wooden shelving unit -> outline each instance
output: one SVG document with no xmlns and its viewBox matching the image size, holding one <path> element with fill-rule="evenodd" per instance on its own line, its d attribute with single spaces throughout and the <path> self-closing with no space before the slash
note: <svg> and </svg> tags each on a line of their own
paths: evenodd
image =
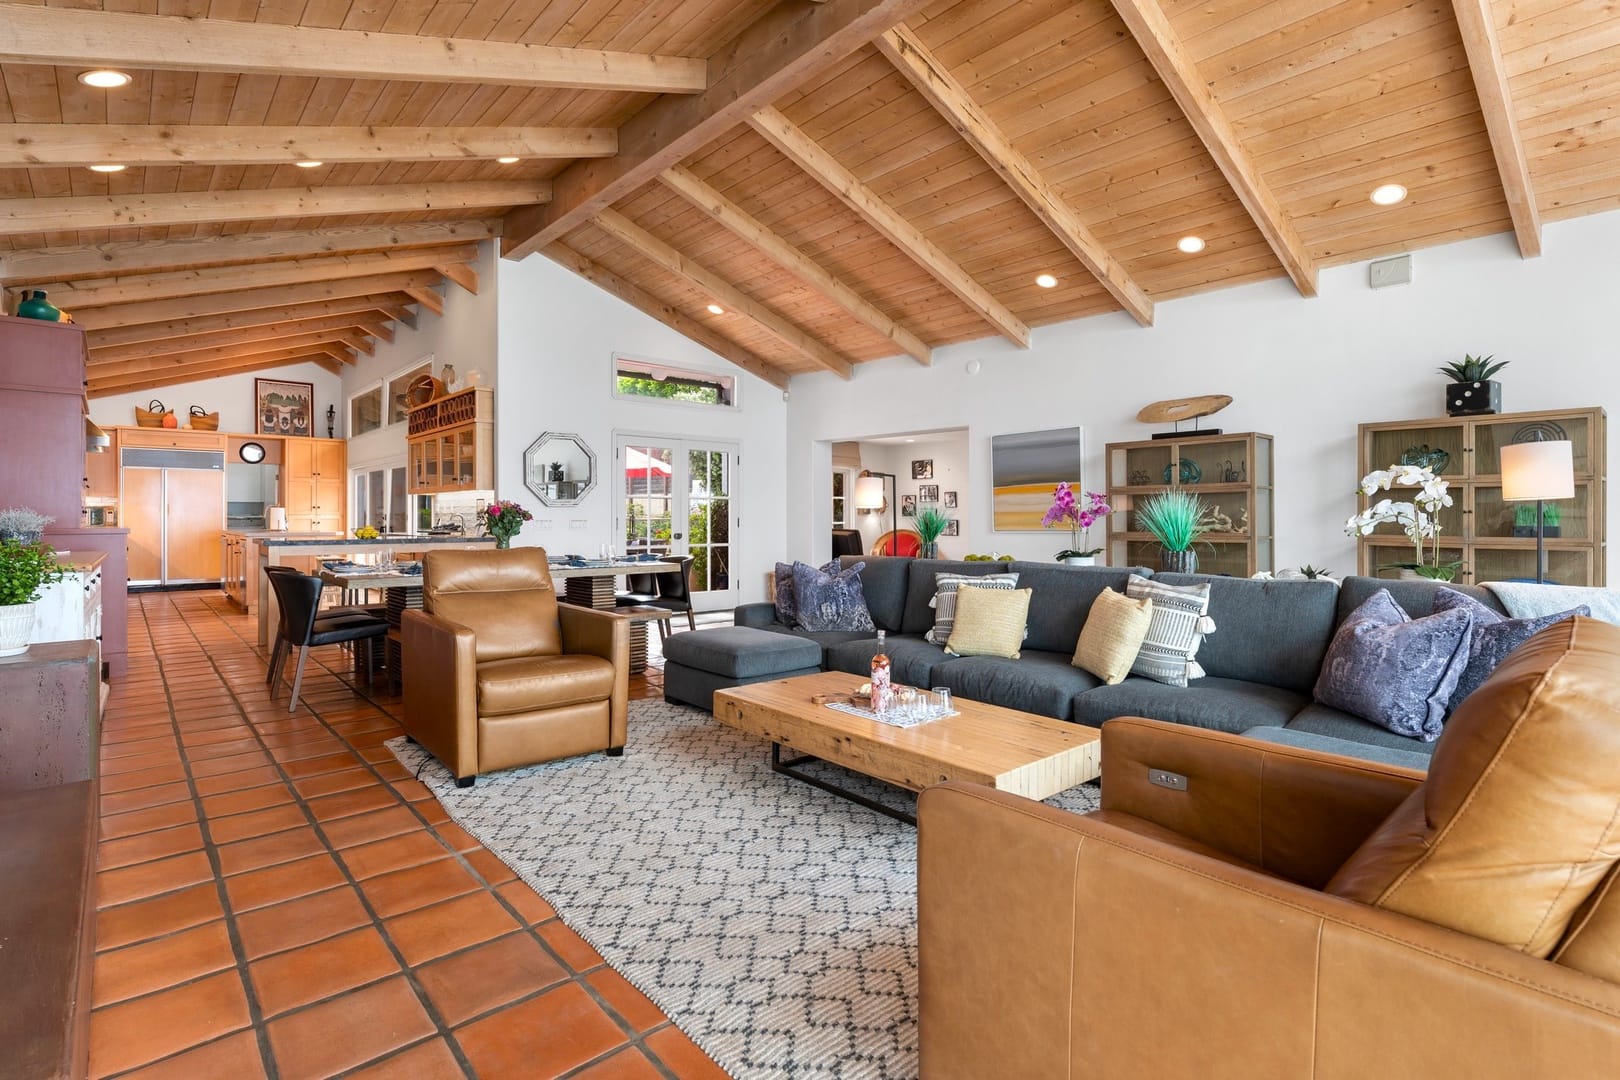
<svg viewBox="0 0 1620 1080">
<path fill-rule="evenodd" d="M 1547 580 L 1568 585 L 1604 585 L 1606 581 L 1606 414 L 1601 407 L 1361 424 L 1359 428 L 1357 480 L 1370 471 L 1396 464 L 1406 450 L 1425 446 L 1446 451 L 1450 459 L 1440 474 L 1450 482 L 1454 505 L 1440 514 L 1442 558 L 1460 559 L 1464 564 L 1456 579 L 1465 583 L 1535 578 L 1535 535 L 1514 536 L 1515 512 L 1520 505 L 1530 505 L 1533 529 L 1533 504 L 1506 503 L 1501 499 L 1500 448 L 1537 431 L 1556 435 L 1561 430 L 1573 444 L 1576 498 L 1558 502 L 1558 536 L 1547 536 Z M 1379 571 L 1380 566 L 1413 560 L 1412 543 L 1392 524 L 1358 541 L 1358 572 L 1364 575 L 1393 577 L 1397 570 Z M 1381 497 L 1402 497 L 1396 492 L 1358 500 L 1358 510 Z"/>
<path fill-rule="evenodd" d="M 1137 529 L 1135 507 L 1143 498 L 1169 488 L 1191 491 L 1233 523 L 1230 531 L 1208 532 L 1198 546 L 1199 572 L 1243 576 L 1274 569 L 1273 437 L 1265 433 L 1241 433 L 1107 444 L 1106 455 L 1108 474 L 1107 496 L 1113 511 L 1108 517 L 1107 560 L 1110 565 L 1159 567 L 1161 548 L 1149 533 Z"/>
<path fill-rule="evenodd" d="M 416 494 L 494 489 L 493 388 L 471 387 L 408 410 L 407 416 L 408 472 L 409 491 Z"/>
</svg>

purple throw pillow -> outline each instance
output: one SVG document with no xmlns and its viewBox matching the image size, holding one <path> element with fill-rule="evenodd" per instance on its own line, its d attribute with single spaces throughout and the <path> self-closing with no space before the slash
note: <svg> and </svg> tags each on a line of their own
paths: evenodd
<svg viewBox="0 0 1620 1080">
<path fill-rule="evenodd" d="M 866 603 L 859 575 L 865 564 L 859 562 L 832 574 L 800 562 L 793 565 L 794 594 L 799 628 L 810 631 L 874 631 L 875 627 Z"/>
<path fill-rule="evenodd" d="M 776 611 L 776 621 L 784 626 L 793 627 L 797 625 L 797 606 L 795 600 L 793 580 L 793 563 L 776 562 L 774 574 L 774 604 Z M 818 569 L 825 574 L 837 573 L 839 562 L 835 559 Z"/>
<path fill-rule="evenodd" d="M 1346 617 L 1331 642 L 1314 690 L 1315 700 L 1398 733 L 1432 743 L 1440 736 L 1448 705 L 1468 661 L 1473 619 L 1468 610 L 1459 608 L 1412 620 L 1383 588 Z"/>
<path fill-rule="evenodd" d="M 1509 618 L 1470 596 L 1457 590 L 1442 588 L 1436 594 L 1433 607 L 1436 612 L 1459 609 L 1468 611 L 1474 620 L 1469 650 L 1469 659 L 1450 700 L 1449 708 L 1453 710 L 1484 683 L 1499 664 L 1512 652 L 1546 627 L 1576 616 L 1588 616 L 1592 613 L 1585 604 L 1563 612 L 1531 618 Z"/>
</svg>

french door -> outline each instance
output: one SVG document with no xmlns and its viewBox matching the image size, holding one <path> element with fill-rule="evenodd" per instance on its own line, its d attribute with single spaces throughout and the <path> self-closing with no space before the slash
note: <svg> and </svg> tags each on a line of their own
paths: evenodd
<svg viewBox="0 0 1620 1080">
<path fill-rule="evenodd" d="M 736 502 L 739 447 L 734 443 L 646 435 L 616 434 L 614 444 L 615 532 L 627 555 L 649 554 L 672 557 L 691 556 L 693 560 L 690 579 L 694 606 L 703 611 L 735 607 L 741 592 L 732 566 L 739 509 Z"/>
</svg>

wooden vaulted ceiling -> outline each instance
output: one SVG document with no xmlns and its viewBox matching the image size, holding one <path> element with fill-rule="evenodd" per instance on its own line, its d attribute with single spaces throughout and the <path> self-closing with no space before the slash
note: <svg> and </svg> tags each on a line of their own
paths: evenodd
<svg viewBox="0 0 1620 1080">
<path fill-rule="evenodd" d="M 1154 302 L 1206 289 L 1282 277 L 1309 297 L 1322 266 L 1509 230 L 1526 257 L 1540 253 L 1540 222 L 1620 207 L 1620 9 L 1607 0 L 472 0 L 463 3 L 242 0 L 88 1 L 60 7 L 0 2 L 0 285 L 44 287 L 90 331 L 92 393 L 112 393 L 313 359 L 336 371 L 453 288 L 478 289 L 475 242 L 497 236 L 507 258 L 543 253 L 779 386 L 800 371 L 849 375 L 857 363 L 993 334 L 1027 345 L 1031 327 L 1116 310 L 1151 324 Z M 133 83 L 108 92 L 79 84 L 77 75 L 98 66 L 129 71 Z M 1373 206 L 1368 192 L 1389 181 L 1410 190 L 1399 206 Z M 1195 255 L 1176 250 L 1188 234 L 1206 241 Z"/>
</svg>

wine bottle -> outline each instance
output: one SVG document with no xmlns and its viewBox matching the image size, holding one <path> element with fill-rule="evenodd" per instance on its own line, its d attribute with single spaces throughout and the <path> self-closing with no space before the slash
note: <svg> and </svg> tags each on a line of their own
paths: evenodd
<svg viewBox="0 0 1620 1080">
<path fill-rule="evenodd" d="M 872 657 L 870 677 L 872 710 L 881 714 L 888 708 L 892 694 L 890 658 L 886 655 L 885 631 L 879 630 L 877 634 L 877 653 Z"/>
</svg>

